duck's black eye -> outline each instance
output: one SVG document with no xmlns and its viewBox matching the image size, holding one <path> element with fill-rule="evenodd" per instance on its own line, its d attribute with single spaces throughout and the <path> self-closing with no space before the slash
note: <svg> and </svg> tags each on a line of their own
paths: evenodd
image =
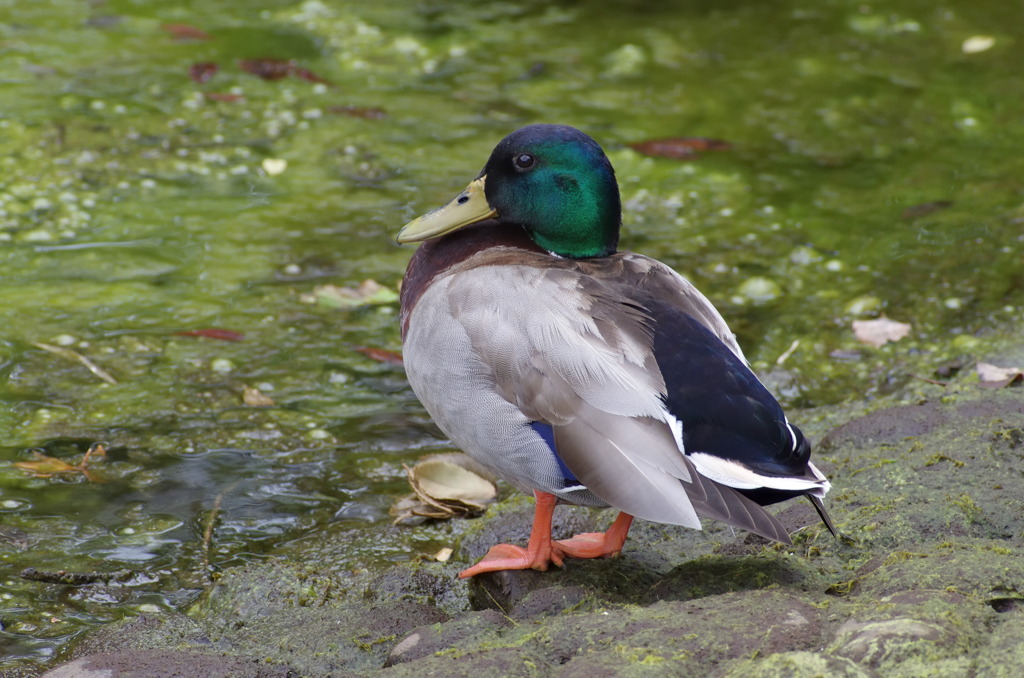
<svg viewBox="0 0 1024 678">
<path fill-rule="evenodd" d="M 524 153 L 517 156 L 514 160 L 514 165 L 519 169 L 528 169 L 534 164 L 535 160 L 533 156 L 529 154 Z"/>
</svg>

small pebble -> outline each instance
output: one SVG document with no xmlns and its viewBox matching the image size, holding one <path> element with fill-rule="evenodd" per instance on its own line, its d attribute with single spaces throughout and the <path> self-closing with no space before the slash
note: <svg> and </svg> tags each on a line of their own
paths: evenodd
<svg viewBox="0 0 1024 678">
<path fill-rule="evenodd" d="M 963 41 L 961 48 L 964 54 L 973 54 L 986 51 L 993 47 L 995 43 L 995 38 L 988 36 L 979 35 L 970 37 Z"/>
<path fill-rule="evenodd" d="M 757 304 L 761 304 L 776 300 L 782 295 L 782 291 L 779 285 L 769 278 L 758 276 L 754 276 L 744 281 L 737 290 L 737 295 L 746 301 Z"/>
<path fill-rule="evenodd" d="M 268 176 L 276 176 L 282 174 L 287 168 L 288 163 L 285 159 L 275 158 L 266 158 L 262 161 L 261 166 Z"/>
<path fill-rule="evenodd" d="M 231 360 L 224 358 L 217 358 L 211 362 L 210 366 L 213 371 L 222 374 L 227 374 L 233 371 L 235 367 Z"/>
</svg>

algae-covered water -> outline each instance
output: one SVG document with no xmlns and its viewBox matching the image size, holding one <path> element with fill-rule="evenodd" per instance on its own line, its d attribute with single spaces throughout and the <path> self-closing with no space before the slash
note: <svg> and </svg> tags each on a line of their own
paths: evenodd
<svg viewBox="0 0 1024 678">
<path fill-rule="evenodd" d="M 0 669 L 47 665 L 81 630 L 143 610 L 187 604 L 223 568 L 339 534 L 348 548 L 327 550 L 334 566 L 361 568 L 431 553 L 450 536 L 449 527 L 389 528 L 388 506 L 405 488 L 403 464 L 445 445 L 408 389 L 400 367 L 368 357 L 360 348 L 400 349 L 393 293 L 411 251 L 392 243 L 397 227 L 463 188 L 500 138 L 523 123 L 560 122 L 579 126 L 604 144 L 618 173 L 625 204 L 623 246 L 661 258 L 692 278 L 731 320 L 755 366 L 790 408 L 806 408 L 897 392 L 951 359 L 964 364 L 1024 309 L 1024 103 L 1022 6 L 997 0 L 868 4 L 861 2 L 352 2 L 264 0 L 161 3 L 142 0 L 0 1 L 0 532 Z M 709 137 L 730 145 L 688 160 L 644 156 L 628 145 L 662 137 Z M 850 321 L 882 315 L 913 325 L 911 337 L 877 350 L 856 342 Z M 26 567 L 49 571 L 121 573 L 115 587 L 73 587 L 21 578 Z M 37 461 L 36 452 L 76 465 L 97 441 L 108 451 L 79 469 L 49 475 L 13 464 Z M 370 278 L 386 291 L 344 308 L 318 285 L 355 287 Z"/>
</svg>

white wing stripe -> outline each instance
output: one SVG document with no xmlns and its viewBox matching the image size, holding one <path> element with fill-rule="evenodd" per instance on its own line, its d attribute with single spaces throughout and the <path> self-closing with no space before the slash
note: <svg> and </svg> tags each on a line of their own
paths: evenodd
<svg viewBox="0 0 1024 678">
<path fill-rule="evenodd" d="M 768 488 L 784 490 L 805 491 L 823 490 L 827 492 L 828 483 L 815 468 L 814 472 L 818 479 L 812 480 L 801 478 L 767 476 L 756 472 L 736 462 L 702 452 L 694 452 L 687 455 L 702 475 L 722 484 L 738 489 L 747 489 Z"/>
</svg>

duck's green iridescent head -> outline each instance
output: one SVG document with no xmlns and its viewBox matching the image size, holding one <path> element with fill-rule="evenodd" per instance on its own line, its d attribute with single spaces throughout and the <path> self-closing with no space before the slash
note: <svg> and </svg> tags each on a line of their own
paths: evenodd
<svg viewBox="0 0 1024 678">
<path fill-rule="evenodd" d="M 620 198 L 612 166 L 599 145 L 587 135 L 570 126 L 539 124 L 522 128 L 504 138 L 493 151 L 481 175 L 450 203 L 408 224 L 399 234 L 398 241 L 402 243 L 426 240 L 492 217 L 503 223 L 524 228 L 539 246 L 559 256 L 574 258 L 604 256 L 615 253 L 621 220 Z"/>
</svg>

